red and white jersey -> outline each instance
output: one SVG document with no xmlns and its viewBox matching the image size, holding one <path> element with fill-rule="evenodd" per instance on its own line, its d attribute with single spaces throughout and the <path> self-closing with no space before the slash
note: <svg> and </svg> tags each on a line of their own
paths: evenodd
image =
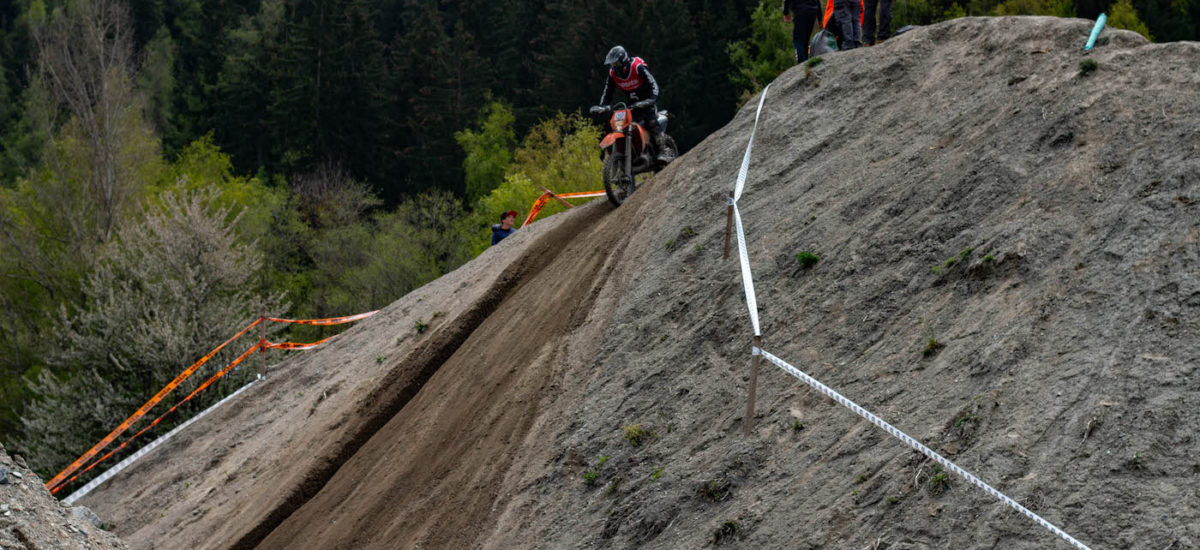
<svg viewBox="0 0 1200 550">
<path fill-rule="evenodd" d="M 610 76 L 620 89 L 628 93 L 638 90 L 644 83 L 643 79 L 640 77 L 638 69 L 646 64 L 641 57 L 634 57 L 631 62 L 629 72 L 624 78 L 617 75 L 614 70 L 610 68 Z"/>
</svg>

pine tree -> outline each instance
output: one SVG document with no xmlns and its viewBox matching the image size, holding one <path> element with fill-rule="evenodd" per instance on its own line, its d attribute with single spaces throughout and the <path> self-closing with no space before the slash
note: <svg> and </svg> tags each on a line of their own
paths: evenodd
<svg viewBox="0 0 1200 550">
<path fill-rule="evenodd" d="M 391 52 L 391 84 L 388 91 L 395 98 L 390 115 L 396 122 L 394 143 L 404 167 L 404 193 L 411 195 L 430 188 L 451 190 L 460 195 L 464 192 L 461 172 L 462 152 L 454 141 L 454 133 L 468 125 L 488 99 L 483 84 L 485 77 L 473 37 L 461 21 L 453 29 L 453 34 L 448 32 L 433 0 L 413 0 L 406 5 L 408 27 L 405 33 L 396 37 Z"/>
</svg>

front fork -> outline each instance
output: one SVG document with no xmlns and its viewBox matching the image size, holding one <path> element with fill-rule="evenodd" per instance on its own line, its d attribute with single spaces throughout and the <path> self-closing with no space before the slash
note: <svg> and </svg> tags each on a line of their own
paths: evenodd
<svg viewBox="0 0 1200 550">
<path fill-rule="evenodd" d="M 631 184 L 633 180 L 632 161 L 632 137 L 627 126 L 624 132 L 625 136 L 625 173 Z"/>
</svg>

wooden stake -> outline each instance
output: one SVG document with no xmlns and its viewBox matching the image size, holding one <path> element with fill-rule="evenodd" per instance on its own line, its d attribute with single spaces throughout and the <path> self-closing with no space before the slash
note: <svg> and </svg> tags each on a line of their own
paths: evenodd
<svg viewBox="0 0 1200 550">
<path fill-rule="evenodd" d="M 265 354 L 266 350 L 264 346 L 265 344 L 266 329 L 265 310 L 260 309 L 260 346 L 259 350 L 260 358 L 260 369 L 259 376 L 265 378 L 267 373 L 266 371 Z"/>
<path fill-rule="evenodd" d="M 547 194 L 551 197 L 555 199 L 569 209 L 573 208 L 575 206 L 558 196 L 548 189 L 541 187 L 545 192 Z"/>
<path fill-rule="evenodd" d="M 761 354 L 755 353 L 752 359 L 747 405 L 744 422 L 744 434 L 747 438 L 750 436 L 754 421 L 757 377 Z M 761 350 L 761 336 L 755 336 L 753 340 L 754 349 Z"/>
<path fill-rule="evenodd" d="M 724 252 L 724 259 L 728 260 L 729 256 L 730 238 L 732 229 L 733 217 L 733 206 L 732 202 L 733 196 L 732 190 L 729 194 L 730 200 L 727 211 L 727 222 L 725 235 Z"/>
</svg>

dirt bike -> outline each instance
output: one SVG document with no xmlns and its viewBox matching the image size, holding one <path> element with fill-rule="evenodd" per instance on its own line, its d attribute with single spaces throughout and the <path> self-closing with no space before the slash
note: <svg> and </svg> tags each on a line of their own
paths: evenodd
<svg viewBox="0 0 1200 550">
<path fill-rule="evenodd" d="M 653 108 L 653 100 L 644 100 L 629 108 L 623 103 L 618 103 L 613 106 L 593 106 L 590 112 L 595 115 L 612 113 L 609 123 L 612 131 L 600 141 L 601 157 L 604 161 L 603 178 L 606 193 L 609 200 L 614 206 L 619 206 L 636 190 L 636 175 L 651 172 L 656 172 L 665 166 L 678 155 L 678 149 L 673 139 L 665 134 L 669 114 L 665 111 L 656 111 L 658 124 L 664 133 L 664 141 L 669 151 L 669 160 L 662 162 L 657 160 L 658 153 L 650 132 L 633 119 L 633 109 Z"/>
</svg>

